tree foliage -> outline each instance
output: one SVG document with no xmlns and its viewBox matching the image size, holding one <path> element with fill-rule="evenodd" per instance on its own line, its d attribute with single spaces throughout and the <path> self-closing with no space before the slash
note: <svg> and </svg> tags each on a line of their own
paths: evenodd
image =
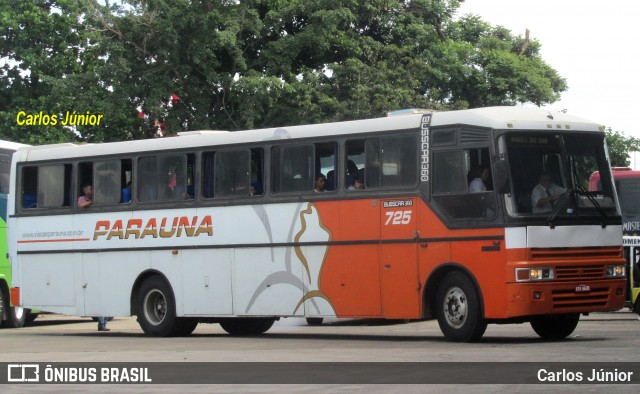
<svg viewBox="0 0 640 394">
<path fill-rule="evenodd" d="M 636 151 L 640 151 L 640 142 L 637 138 L 624 136 L 624 133 L 612 130 L 609 126 L 605 131 L 611 166 L 620 167 L 628 167 L 630 164 L 630 152 Z"/>
<path fill-rule="evenodd" d="M 452 109 L 531 102 L 539 105 L 556 101 L 566 88 L 566 81 L 540 57 L 540 42 L 491 25 L 474 15 L 453 19 L 460 1 L 446 0 L 129 0 L 112 3 L 94 0 L 50 0 L 18 1 L 0 0 L 0 18 L 3 28 L 0 38 L 0 58 L 6 59 L 0 72 L 0 122 L 4 138 L 32 143 L 78 140 L 98 142 L 152 137 L 160 126 L 169 134 L 182 130 L 215 129 L 235 130 L 382 116 L 389 110 L 412 107 Z M 74 130 L 60 126 L 19 127 L 15 120 L 18 111 L 60 113 L 70 110 L 105 114 L 101 126 L 78 126 Z"/>
</svg>

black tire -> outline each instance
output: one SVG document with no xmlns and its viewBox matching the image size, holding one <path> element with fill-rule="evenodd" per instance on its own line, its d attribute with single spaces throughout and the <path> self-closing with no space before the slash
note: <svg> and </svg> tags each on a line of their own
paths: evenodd
<svg viewBox="0 0 640 394">
<path fill-rule="evenodd" d="M 231 318 L 220 322 L 221 327 L 228 333 L 235 336 L 253 336 L 263 334 L 271 328 L 275 321 L 273 318 Z"/>
<path fill-rule="evenodd" d="M 579 314 L 573 314 L 569 315 L 561 315 L 543 316 L 532 319 L 530 323 L 533 329 L 541 338 L 554 340 L 566 338 L 568 336 L 574 331 L 578 324 L 580 316 Z"/>
<path fill-rule="evenodd" d="M 162 278 L 158 276 L 153 276 L 148 278 L 143 282 L 138 291 L 135 305 L 137 320 L 144 333 L 150 336 L 163 337 L 178 336 L 183 328 L 182 320 L 176 317 L 175 299 L 170 285 Z"/>
<path fill-rule="evenodd" d="M 442 332 L 447 340 L 458 342 L 470 342 L 479 340 L 485 332 L 487 324 L 483 316 L 482 311 L 479 294 L 475 286 L 467 276 L 460 272 L 451 272 L 445 276 L 437 291 L 436 300 L 436 311 L 439 325 Z"/>
<path fill-rule="evenodd" d="M 323 321 L 323 318 L 319 318 L 309 317 L 305 319 L 307 320 L 306 321 L 309 326 L 318 326 L 322 325 Z"/>
<path fill-rule="evenodd" d="M 0 321 L 0 326 L 7 328 L 20 328 L 24 326 L 28 309 L 23 308 L 19 306 L 10 306 L 7 298 L 1 288 L 0 291 L 0 320 L 4 315 L 4 320 Z"/>
<path fill-rule="evenodd" d="M 640 315 L 640 297 L 639 295 L 636 299 L 636 301 L 633 310 L 636 314 Z"/>
<path fill-rule="evenodd" d="M 179 318 L 179 324 L 176 328 L 176 330 L 172 336 L 188 336 L 194 331 L 197 326 L 199 322 L 197 319 L 191 318 Z"/>
</svg>

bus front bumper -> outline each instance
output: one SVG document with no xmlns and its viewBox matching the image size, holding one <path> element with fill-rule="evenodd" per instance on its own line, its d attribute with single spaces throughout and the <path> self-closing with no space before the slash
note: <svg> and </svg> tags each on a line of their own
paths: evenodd
<svg viewBox="0 0 640 394">
<path fill-rule="evenodd" d="M 615 279 L 581 282 L 542 282 L 512 283 L 507 285 L 509 317 L 557 314 L 582 313 L 608 311 L 615 311 L 621 309 L 625 304 L 626 279 Z"/>
</svg>

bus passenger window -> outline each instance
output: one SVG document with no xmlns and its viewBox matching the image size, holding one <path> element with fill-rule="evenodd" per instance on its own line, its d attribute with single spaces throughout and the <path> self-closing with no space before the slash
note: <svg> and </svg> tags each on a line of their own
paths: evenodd
<svg viewBox="0 0 640 394">
<path fill-rule="evenodd" d="M 38 168 L 38 191 L 37 193 L 38 207 L 52 208 L 61 207 L 70 207 L 72 198 L 71 185 L 71 170 L 72 168 L 70 164 L 55 164 L 51 165 L 43 165 Z"/>
<path fill-rule="evenodd" d="M 354 186 L 356 179 L 360 178 L 364 181 L 365 165 L 364 140 L 352 140 L 346 142 L 346 163 L 344 167 L 345 171 L 344 178 L 344 186 L 350 190 L 356 186 Z"/>
<path fill-rule="evenodd" d="M 314 178 L 312 162 L 314 155 L 314 147 L 311 143 L 307 145 L 285 146 L 277 146 L 272 149 L 272 188 L 274 193 L 309 192 L 313 192 L 313 184 Z"/>
<path fill-rule="evenodd" d="M 38 174 L 38 167 L 22 167 L 22 175 L 21 179 L 22 187 L 21 193 L 22 197 L 22 208 L 25 209 L 37 208 L 37 196 Z"/>
<path fill-rule="evenodd" d="M 202 194 L 204 198 L 214 198 L 214 170 L 215 156 L 214 152 L 203 152 L 202 157 Z"/>
<path fill-rule="evenodd" d="M 217 152 L 215 158 L 215 165 L 216 169 L 215 176 L 215 184 L 216 196 L 249 196 L 251 187 L 251 152 L 248 148 L 243 150 L 225 151 Z"/>
<path fill-rule="evenodd" d="M 381 177 L 382 187 L 409 187 L 417 185 L 418 165 L 418 144 L 415 135 L 408 135 L 404 136 L 384 137 L 380 139 L 381 145 L 381 150 L 380 155 L 382 160 Z"/>
<path fill-rule="evenodd" d="M 184 201 L 192 198 L 187 192 L 187 155 L 183 154 L 176 155 L 158 156 L 158 199 L 162 201 Z"/>
<path fill-rule="evenodd" d="M 263 161 L 263 157 L 264 157 L 262 149 L 251 149 L 251 187 L 250 196 L 258 196 L 263 195 L 264 191 L 264 184 Z"/>
<path fill-rule="evenodd" d="M 94 169 L 93 186 L 94 192 L 93 199 L 95 205 L 108 205 L 117 204 L 120 202 L 122 190 L 120 170 L 121 164 L 120 160 L 110 160 L 108 161 L 103 161 L 95 162 Z"/>
<path fill-rule="evenodd" d="M 432 192 L 433 198 L 437 205 L 452 219 L 467 219 L 471 218 L 484 219 L 493 219 L 496 214 L 496 203 L 490 179 L 489 152 L 488 148 L 481 148 L 477 149 L 455 150 L 437 150 L 433 152 L 432 161 Z"/>
</svg>

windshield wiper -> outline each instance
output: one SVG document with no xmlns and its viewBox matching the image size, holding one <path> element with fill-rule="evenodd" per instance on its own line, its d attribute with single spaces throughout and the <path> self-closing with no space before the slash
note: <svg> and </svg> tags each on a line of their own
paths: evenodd
<svg viewBox="0 0 640 394">
<path fill-rule="evenodd" d="M 552 230 L 555 226 L 555 220 L 558 215 L 564 208 L 569 198 L 576 191 L 573 189 L 567 189 L 563 194 L 562 192 L 560 199 L 556 203 L 553 210 L 550 215 L 546 219 L 549 226 Z"/>
<path fill-rule="evenodd" d="M 600 214 L 602 219 L 601 224 L 602 228 L 606 228 L 606 222 L 608 217 L 606 213 L 602 208 L 593 195 L 591 194 L 581 186 L 577 186 L 579 187 L 575 190 L 578 194 L 579 195 L 586 196 Z"/>
</svg>

